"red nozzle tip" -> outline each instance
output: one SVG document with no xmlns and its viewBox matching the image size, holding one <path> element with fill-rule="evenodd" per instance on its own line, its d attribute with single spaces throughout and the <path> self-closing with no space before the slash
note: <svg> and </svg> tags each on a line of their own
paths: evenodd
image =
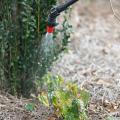
<svg viewBox="0 0 120 120">
<path fill-rule="evenodd" d="M 55 28 L 52 26 L 47 26 L 47 32 L 49 33 L 53 33 Z"/>
</svg>

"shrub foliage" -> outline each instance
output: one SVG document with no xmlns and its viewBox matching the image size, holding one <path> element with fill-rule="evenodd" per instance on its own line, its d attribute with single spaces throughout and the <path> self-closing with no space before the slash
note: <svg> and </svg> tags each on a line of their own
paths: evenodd
<svg viewBox="0 0 120 120">
<path fill-rule="evenodd" d="M 50 62 L 50 63 L 46 61 L 46 63 L 40 63 L 40 58 L 41 60 L 43 56 L 39 54 L 42 36 L 45 34 L 46 24 L 46 20 L 49 11 L 52 6 L 52 5 L 56 4 L 56 0 L 0 0 L 0 52 L 0 89 L 4 89 L 13 94 L 21 95 L 29 95 L 30 92 L 33 87 L 33 81 L 38 78 L 35 77 L 41 78 L 45 73 L 46 69 L 45 65 L 49 66 L 52 64 L 53 58 Z M 68 36 L 69 38 L 69 33 Z"/>
</svg>

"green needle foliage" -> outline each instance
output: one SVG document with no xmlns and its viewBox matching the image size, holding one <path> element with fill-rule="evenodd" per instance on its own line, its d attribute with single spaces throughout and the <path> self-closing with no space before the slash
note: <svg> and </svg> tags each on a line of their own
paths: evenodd
<svg viewBox="0 0 120 120">
<path fill-rule="evenodd" d="M 41 61 L 45 54 L 39 54 L 41 50 L 40 45 L 41 47 L 41 40 L 44 35 L 45 35 L 46 25 L 46 21 L 49 11 L 52 6 L 56 4 L 56 0 L 0 0 L 0 89 L 3 89 L 13 94 L 18 96 L 23 95 L 27 97 L 28 97 L 31 91 L 34 87 L 34 80 L 42 77 L 50 66 L 54 60 L 53 58 L 48 58 L 52 60 L 45 61 L 47 62 Z M 58 51 L 58 47 L 56 55 L 58 55 L 58 54 L 61 50 Z"/>
<path fill-rule="evenodd" d="M 39 101 L 43 103 L 45 106 L 49 107 L 52 113 L 57 115 L 60 118 L 66 120 L 86 120 L 88 119 L 87 114 L 87 108 L 89 100 L 90 95 L 89 94 L 86 90 L 82 89 L 79 89 L 77 85 L 75 83 L 69 82 L 64 82 L 63 78 L 59 76 L 53 76 L 50 74 L 46 74 L 43 78 L 46 84 L 45 84 L 44 88 L 47 88 L 47 91 L 45 91 L 45 90 L 38 95 L 38 97 Z"/>
</svg>

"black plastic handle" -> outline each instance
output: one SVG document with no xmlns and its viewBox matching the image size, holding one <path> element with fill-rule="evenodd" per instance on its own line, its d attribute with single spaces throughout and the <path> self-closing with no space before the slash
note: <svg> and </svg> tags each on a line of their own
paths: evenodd
<svg viewBox="0 0 120 120">
<path fill-rule="evenodd" d="M 70 6 L 79 0 L 67 0 L 67 2 L 62 5 L 58 6 L 57 9 L 59 13 L 64 11 L 65 10 Z"/>
<path fill-rule="evenodd" d="M 52 8 L 48 17 L 48 26 L 56 26 L 56 20 L 57 16 L 59 16 L 61 12 L 65 11 L 67 8 L 79 0 L 66 0 L 68 1 L 63 4 L 58 6 L 56 6 Z"/>
</svg>

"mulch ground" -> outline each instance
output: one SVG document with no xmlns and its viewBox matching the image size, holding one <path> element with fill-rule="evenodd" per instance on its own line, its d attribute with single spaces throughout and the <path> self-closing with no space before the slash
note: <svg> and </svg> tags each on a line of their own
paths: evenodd
<svg viewBox="0 0 120 120">
<path fill-rule="evenodd" d="M 0 120 L 47 120 L 49 116 L 49 112 L 47 108 L 43 107 L 43 105 L 42 105 L 36 101 L 32 99 L 31 100 L 29 99 L 19 98 L 21 99 L 16 98 L 16 97 L 9 94 L 3 93 L 1 91 L 0 96 Z M 25 105 L 29 103 L 33 103 L 36 104 L 35 110 L 31 112 L 26 110 Z"/>
</svg>

